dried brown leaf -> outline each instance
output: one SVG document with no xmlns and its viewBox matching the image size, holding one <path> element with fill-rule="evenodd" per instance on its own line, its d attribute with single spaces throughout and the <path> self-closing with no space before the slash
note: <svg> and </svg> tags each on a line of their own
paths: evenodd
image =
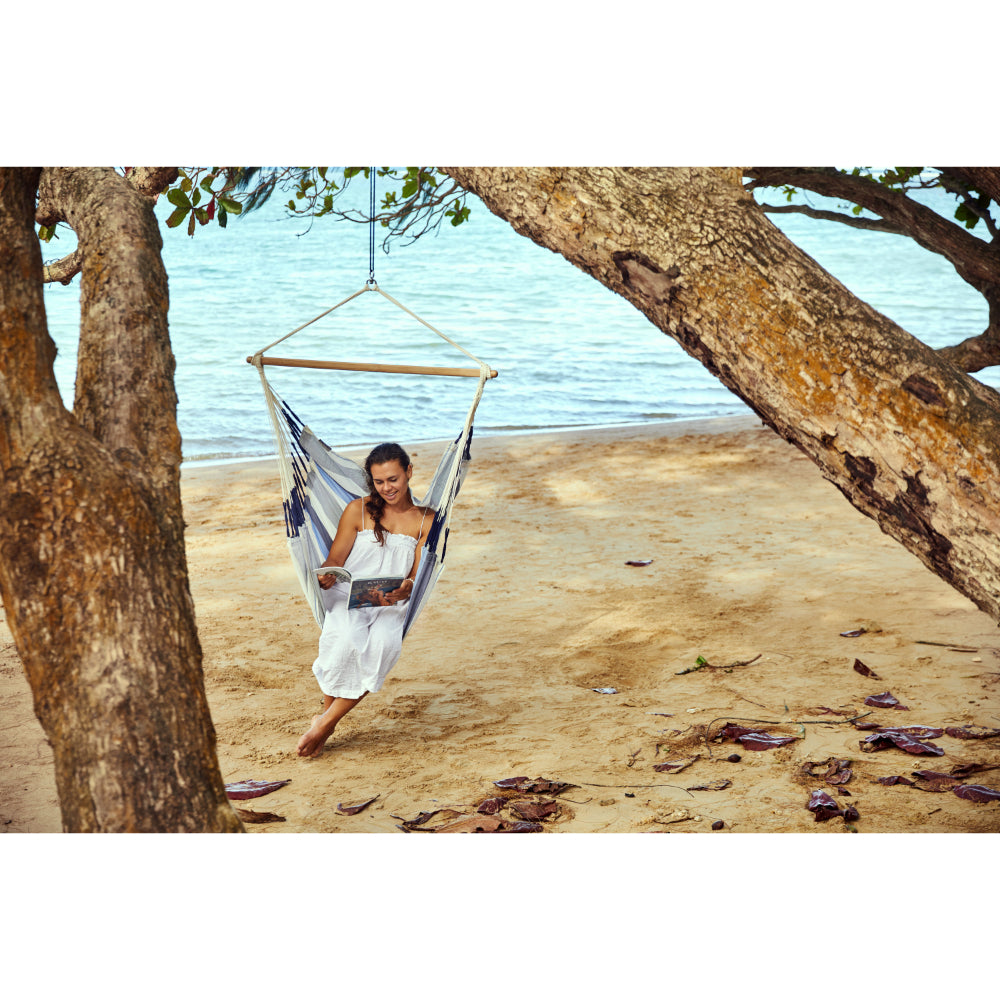
<svg viewBox="0 0 1000 1000">
<path fill-rule="evenodd" d="M 853 670 L 861 675 L 875 679 L 881 679 L 874 671 L 861 661 L 859 659 L 855 659 L 853 666 Z"/>
<path fill-rule="evenodd" d="M 953 789 L 955 796 L 975 802 L 987 802 L 1000 800 L 1000 791 L 980 785 L 970 784 L 960 784 Z"/>
<path fill-rule="evenodd" d="M 268 781 L 248 780 L 226 784 L 225 789 L 228 799 L 241 800 L 259 797 L 270 793 L 290 783 L 291 779 Z"/>
<path fill-rule="evenodd" d="M 979 726 L 967 726 L 963 727 L 949 727 L 944 730 L 946 734 L 955 738 L 966 740 L 995 738 L 994 737 L 1000 736 L 1000 729 L 991 729 Z"/>
<path fill-rule="evenodd" d="M 236 815 L 245 823 L 258 824 L 274 822 L 286 822 L 285 817 L 269 812 L 259 812 L 247 809 L 235 808 Z"/>
<path fill-rule="evenodd" d="M 886 708 L 891 708 L 908 711 L 908 707 L 903 705 L 888 691 L 865 698 L 864 704 L 875 707 Z"/>
<path fill-rule="evenodd" d="M 505 779 L 492 782 L 495 786 L 504 789 L 512 789 L 524 794 L 540 794 L 557 795 L 566 790 L 578 786 L 568 783 L 554 781 L 540 777 L 532 779 L 523 776 Z"/>
<path fill-rule="evenodd" d="M 716 735 L 724 739 L 731 739 L 740 743 L 745 749 L 759 751 L 771 749 L 795 742 L 797 737 L 788 737 L 776 736 L 764 731 L 744 727 L 729 723 Z"/>
<path fill-rule="evenodd" d="M 859 744 L 862 751 L 868 752 L 884 750 L 896 747 L 908 753 L 940 756 L 944 754 L 944 750 L 936 745 L 924 742 L 902 729 L 896 729 L 889 727 L 883 727 L 861 740 Z"/>
<path fill-rule="evenodd" d="M 701 758 L 699 754 L 688 758 L 684 758 L 667 761 L 653 766 L 653 770 L 657 772 L 678 772 L 684 770 L 697 760 Z"/>
<path fill-rule="evenodd" d="M 559 804 L 553 800 L 532 801 L 528 800 L 517 800 L 509 803 L 511 810 L 524 820 L 531 821 L 540 821 L 558 813 L 560 809 Z"/>
<path fill-rule="evenodd" d="M 356 815 L 372 804 L 380 796 L 376 795 L 374 797 L 357 804 L 349 805 L 345 805 L 342 803 L 338 803 L 337 810 L 341 815 Z"/>
</svg>

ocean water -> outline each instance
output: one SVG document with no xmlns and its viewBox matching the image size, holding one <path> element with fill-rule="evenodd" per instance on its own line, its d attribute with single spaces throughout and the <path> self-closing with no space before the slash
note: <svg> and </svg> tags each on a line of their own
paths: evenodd
<svg viewBox="0 0 1000 1000">
<path fill-rule="evenodd" d="M 477 435 L 749 414 L 748 408 L 631 305 L 557 255 L 530 242 L 471 197 L 471 220 L 406 245 L 395 241 L 387 254 L 376 245 L 375 278 L 383 290 L 501 374 L 487 385 L 475 422 Z M 178 414 L 185 462 L 269 455 L 274 452 L 258 374 L 245 358 L 364 287 L 369 273 L 368 226 L 344 222 L 288 219 L 277 195 L 273 203 L 243 218 L 231 218 L 228 228 L 199 227 L 194 237 L 161 225 L 171 208 L 162 198 L 158 206 L 170 292 L 170 332 L 177 363 Z M 903 237 L 870 233 L 792 215 L 770 216 L 787 235 L 856 294 L 934 348 L 982 331 L 987 321 L 987 305 L 944 261 Z M 268 368 L 268 380 L 299 416 L 329 445 L 347 446 L 392 439 L 405 443 L 453 437 L 461 428 L 476 383 L 472 379 Z M 467 358 L 379 295 L 367 292 L 268 353 L 303 358 L 469 366 Z M 68 406 L 72 402 L 79 309 L 79 281 L 46 288 L 45 299 L 50 331 L 58 347 L 56 378 Z M 71 233 L 42 250 L 46 259 L 57 259 L 75 246 Z M 1000 389 L 1000 369 L 988 369 L 976 377 Z M 359 181 L 349 194 L 367 196 L 367 182 Z"/>
</svg>

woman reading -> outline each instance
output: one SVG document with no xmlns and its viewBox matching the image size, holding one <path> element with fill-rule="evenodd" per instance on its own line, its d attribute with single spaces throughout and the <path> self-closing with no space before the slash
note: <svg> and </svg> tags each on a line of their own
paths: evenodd
<svg viewBox="0 0 1000 1000">
<path fill-rule="evenodd" d="M 433 510 L 415 505 L 409 487 L 413 469 L 408 455 L 398 444 L 385 443 L 372 450 L 364 464 L 370 495 L 349 502 L 340 520 L 324 566 L 342 566 L 358 577 L 404 576 L 402 585 L 391 592 L 375 594 L 376 604 L 348 609 L 349 584 L 336 584 L 334 576 L 321 576 L 318 583 L 325 591 L 326 614 L 313 671 L 324 697 L 323 712 L 312 719 L 312 724 L 298 741 L 299 756 L 318 756 L 340 720 L 368 693 L 380 691 L 387 674 L 400 657 L 407 600 L 412 592 L 421 551 L 433 521 Z"/>
</svg>

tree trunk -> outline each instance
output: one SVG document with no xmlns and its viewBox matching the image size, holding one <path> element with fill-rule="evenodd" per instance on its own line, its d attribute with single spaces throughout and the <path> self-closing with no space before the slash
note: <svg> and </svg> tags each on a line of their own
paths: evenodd
<svg viewBox="0 0 1000 1000">
<path fill-rule="evenodd" d="M 75 170 L 0 169 L 0 593 L 32 690 L 37 714 L 53 748 L 63 825 L 66 831 L 238 831 L 243 828 L 226 799 L 203 682 L 201 657 L 187 575 L 179 484 L 180 446 L 167 322 L 167 282 L 160 256 L 160 236 L 149 202 L 111 169 Z M 56 350 L 47 332 L 42 294 L 42 262 L 34 225 L 36 191 L 45 217 L 67 219 L 76 231 L 83 254 L 80 348 L 74 414 L 63 407 L 51 368 Z"/>
<path fill-rule="evenodd" d="M 448 173 L 518 231 L 564 257 L 631 302 L 741 398 L 773 428 L 809 456 L 854 505 L 995 620 L 1000 616 L 1000 398 L 850 293 L 773 226 L 742 187 L 740 169 L 446 168 Z"/>
</svg>

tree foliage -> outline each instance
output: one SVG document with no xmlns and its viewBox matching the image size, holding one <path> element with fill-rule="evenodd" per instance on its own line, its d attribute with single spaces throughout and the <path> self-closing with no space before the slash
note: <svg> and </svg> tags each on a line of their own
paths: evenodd
<svg viewBox="0 0 1000 1000">
<path fill-rule="evenodd" d="M 372 216 L 370 209 L 343 208 L 342 196 L 356 177 L 369 181 L 373 170 L 383 190 L 374 215 L 375 221 L 386 230 L 385 243 L 400 236 L 411 242 L 447 221 L 458 227 L 469 215 L 465 192 L 445 174 L 432 167 L 342 167 L 201 167 L 181 169 L 178 181 L 166 194 L 176 208 L 167 221 L 168 228 L 178 227 L 186 222 L 189 235 L 194 235 L 196 223 L 204 226 L 215 219 L 224 227 L 229 215 L 257 209 L 277 194 L 287 198 L 284 207 L 290 216 L 311 220 L 331 216 L 336 219 L 368 224 Z"/>
</svg>

